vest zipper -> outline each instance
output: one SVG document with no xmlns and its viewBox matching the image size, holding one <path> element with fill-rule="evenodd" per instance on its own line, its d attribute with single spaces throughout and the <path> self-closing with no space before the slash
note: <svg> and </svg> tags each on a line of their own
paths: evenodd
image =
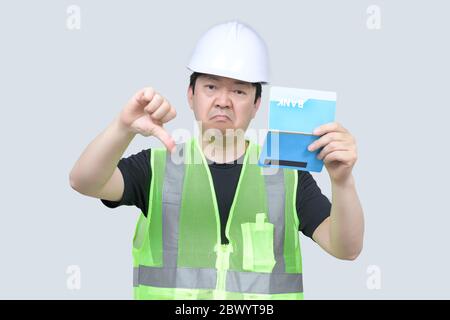
<svg viewBox="0 0 450 320">
<path fill-rule="evenodd" d="M 226 299 L 226 279 L 227 271 L 229 268 L 229 261 L 230 253 L 234 251 L 230 243 L 225 245 L 219 244 L 221 245 L 216 245 L 215 250 L 217 253 L 216 266 L 217 272 L 217 276 L 216 289 L 214 292 L 214 299 L 222 300 Z"/>
</svg>

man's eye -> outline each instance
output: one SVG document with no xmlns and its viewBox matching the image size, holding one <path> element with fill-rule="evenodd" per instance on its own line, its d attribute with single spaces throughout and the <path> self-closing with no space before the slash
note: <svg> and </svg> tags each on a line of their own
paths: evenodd
<svg viewBox="0 0 450 320">
<path fill-rule="evenodd" d="M 211 90 L 216 87 L 213 85 L 207 85 L 204 87 L 206 87 Z"/>
<path fill-rule="evenodd" d="M 247 94 L 243 91 L 239 90 L 235 90 L 235 92 L 239 95 L 244 95 Z"/>
</svg>

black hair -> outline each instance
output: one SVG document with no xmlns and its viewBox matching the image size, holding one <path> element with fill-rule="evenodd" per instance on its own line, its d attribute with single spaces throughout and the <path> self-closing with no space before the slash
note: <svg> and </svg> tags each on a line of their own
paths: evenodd
<svg viewBox="0 0 450 320">
<path fill-rule="evenodd" d="M 203 73 L 193 72 L 190 77 L 190 82 L 189 87 L 193 87 L 192 88 L 194 94 L 196 80 L 199 76 L 204 75 Z M 255 96 L 254 103 L 256 103 L 257 99 L 261 97 L 262 90 L 262 86 L 261 83 L 255 82 L 257 83 L 251 83 L 255 88 L 256 86 L 256 91 Z"/>
</svg>

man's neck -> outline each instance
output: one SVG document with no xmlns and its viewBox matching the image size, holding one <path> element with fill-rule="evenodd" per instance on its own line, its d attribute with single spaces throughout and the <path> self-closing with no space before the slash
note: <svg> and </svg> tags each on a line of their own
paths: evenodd
<svg viewBox="0 0 450 320">
<path fill-rule="evenodd" d="M 232 162 L 244 155 L 248 144 L 244 136 L 225 137 L 224 135 L 223 139 L 207 139 L 199 137 L 200 144 L 202 148 L 204 154 L 207 159 L 216 163 L 227 163 Z"/>
</svg>

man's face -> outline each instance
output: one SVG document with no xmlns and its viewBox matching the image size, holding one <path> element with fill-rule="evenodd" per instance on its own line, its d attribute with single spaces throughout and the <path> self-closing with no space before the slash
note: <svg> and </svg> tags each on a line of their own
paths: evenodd
<svg viewBox="0 0 450 320">
<path fill-rule="evenodd" d="M 194 93 L 192 91 L 192 87 L 188 87 L 188 98 L 189 104 L 195 115 L 196 120 L 202 122 L 202 127 L 203 131 L 210 129 L 219 129 L 224 135 L 227 129 L 241 129 L 245 132 L 250 122 L 254 117 L 260 105 L 260 98 L 255 102 L 255 95 L 256 89 L 251 83 L 229 78 L 211 75 L 200 75 L 196 81 Z"/>
</svg>

